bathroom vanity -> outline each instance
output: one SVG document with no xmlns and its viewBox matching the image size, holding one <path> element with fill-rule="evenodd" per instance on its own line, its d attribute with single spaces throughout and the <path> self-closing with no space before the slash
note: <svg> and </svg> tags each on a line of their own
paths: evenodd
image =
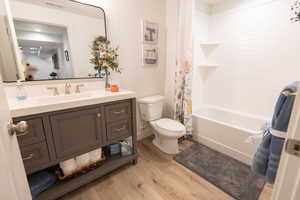
<svg viewBox="0 0 300 200">
<path fill-rule="evenodd" d="M 129 147 L 129 155 L 109 157 L 98 167 L 84 174 L 68 180 L 58 182 L 35 198 L 39 200 L 53 200 L 116 169 L 125 164 L 137 162 L 136 143 L 137 139 L 136 120 L 136 96 L 134 92 L 122 90 L 115 93 L 104 90 L 103 79 L 107 73 L 95 68 L 91 61 L 91 47 L 94 43 L 96 38 L 109 39 L 107 35 L 106 16 L 103 8 L 71 0 L 50 0 L 46 1 L 34 0 L 11 0 L 10 4 L 12 16 L 0 17 L 0 36 L 6 44 L 3 58 L 6 58 L 0 68 L 3 82 L 7 83 L 6 93 L 13 122 L 9 124 L 10 135 L 16 134 L 21 152 L 24 165 L 27 175 L 56 166 L 60 163 L 112 144 L 125 140 L 132 141 L 132 149 Z M 25 129 L 16 133 L 15 129 L 19 123 L 24 125 Z M 24 82 L 16 84 L 17 79 Z M 27 130 L 25 121 L 30 126 Z M 11 23 L 5 23 L 8 18 Z M 85 91 L 81 92 L 83 86 Z"/>
<path fill-rule="evenodd" d="M 27 175 L 56 165 L 63 161 L 67 160 L 91 151 L 126 139 L 132 137 L 132 142 L 133 154 L 129 156 L 120 156 L 107 159 L 101 166 L 85 174 L 69 180 L 59 182 L 46 191 L 39 195 L 36 199 L 41 200 L 53 200 L 116 169 L 121 166 L 130 163 L 137 163 L 136 143 L 137 139 L 136 128 L 136 104 L 135 93 L 127 91 L 122 91 L 118 93 L 114 93 L 103 91 L 78 95 L 68 99 L 69 96 L 47 97 L 48 101 L 39 101 L 39 98 L 32 98 L 22 102 L 9 101 L 12 115 L 15 123 L 22 121 L 26 121 L 29 125 L 29 129 L 22 133 L 16 133 Z"/>
</svg>

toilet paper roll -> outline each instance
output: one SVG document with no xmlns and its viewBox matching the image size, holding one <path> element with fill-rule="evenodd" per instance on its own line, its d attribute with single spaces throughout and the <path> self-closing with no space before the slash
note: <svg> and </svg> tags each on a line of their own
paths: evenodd
<svg viewBox="0 0 300 200">
<path fill-rule="evenodd" d="M 102 148 L 98 148 L 100 149 L 97 149 L 93 151 L 92 151 L 89 153 L 90 157 L 91 164 L 92 163 L 94 163 L 100 160 L 102 156 Z"/>
<path fill-rule="evenodd" d="M 79 168 L 85 167 L 86 166 L 90 164 L 90 158 L 89 153 L 85 153 L 87 154 L 84 154 L 80 156 L 76 157 L 76 163 Z"/>
<path fill-rule="evenodd" d="M 62 162 L 59 164 L 65 176 L 71 175 L 72 173 L 78 169 L 78 167 L 76 163 L 75 159 L 69 159 L 69 160 Z"/>
</svg>

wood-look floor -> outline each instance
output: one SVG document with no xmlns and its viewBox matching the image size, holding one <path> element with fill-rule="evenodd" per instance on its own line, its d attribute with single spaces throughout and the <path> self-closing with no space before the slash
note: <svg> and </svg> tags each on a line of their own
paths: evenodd
<svg viewBox="0 0 300 200">
<path fill-rule="evenodd" d="M 215 186 L 179 164 L 172 159 L 172 157 L 161 152 L 152 145 L 152 138 L 147 138 L 139 142 L 139 160 L 137 165 L 128 165 L 106 176 L 63 197 L 59 200 L 232 200 L 234 199 L 222 191 Z M 269 200 L 271 195 L 271 186 L 267 185 L 261 195 L 260 200 Z M 192 142 L 184 141 L 180 146 L 181 150 L 187 148 Z"/>
</svg>

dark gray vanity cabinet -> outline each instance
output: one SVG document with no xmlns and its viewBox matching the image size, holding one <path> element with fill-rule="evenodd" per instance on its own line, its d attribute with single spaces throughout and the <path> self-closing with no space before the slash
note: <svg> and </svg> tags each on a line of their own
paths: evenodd
<svg viewBox="0 0 300 200">
<path fill-rule="evenodd" d="M 95 149 L 103 145 L 105 140 L 105 124 L 104 117 L 102 107 L 81 110 L 69 112 L 68 111 L 51 115 L 50 114 L 50 119 L 53 135 L 56 152 L 58 159 L 67 159 L 72 158 L 76 155 L 79 155 Z"/>
<path fill-rule="evenodd" d="M 132 136 L 133 151 L 133 155 L 122 157 L 115 157 L 111 159 L 107 159 L 100 167 L 86 174 L 67 181 L 60 182 L 43 193 L 36 198 L 38 200 L 53 200 L 116 169 L 121 166 L 128 163 L 136 163 L 137 159 L 137 155 L 136 146 L 137 142 L 136 123 L 136 99 L 129 99 L 125 100 L 117 101 L 102 104 L 57 111 L 35 115 L 15 118 L 13 122 L 27 121 L 29 128 L 27 132 L 17 134 L 18 141 L 27 175 L 58 164 L 63 161 L 89 152 L 93 150 L 125 139 Z"/>
<path fill-rule="evenodd" d="M 48 167 L 52 165 L 56 158 L 55 152 L 53 144 L 53 138 L 51 133 L 51 129 L 49 121 L 49 117 L 46 115 L 37 115 L 31 116 L 22 117 L 14 119 L 15 124 L 20 121 L 26 121 L 29 127 L 27 131 L 23 133 L 16 133 L 21 152 L 22 157 L 27 174 L 30 174 L 40 170 Z"/>
<path fill-rule="evenodd" d="M 107 135 L 108 143 L 113 143 L 123 138 L 129 137 L 131 135 L 132 131 L 132 108 L 130 102 L 126 102 L 118 104 L 113 104 L 105 106 L 105 116 L 107 128 L 106 135 Z"/>
<path fill-rule="evenodd" d="M 34 118 L 23 118 L 19 120 L 23 120 L 27 121 L 28 126 L 29 126 L 27 131 L 26 132 L 17 134 L 18 141 L 20 146 L 24 146 L 41 142 L 45 140 L 45 131 L 44 127 L 43 118 L 41 117 L 38 117 Z"/>
</svg>

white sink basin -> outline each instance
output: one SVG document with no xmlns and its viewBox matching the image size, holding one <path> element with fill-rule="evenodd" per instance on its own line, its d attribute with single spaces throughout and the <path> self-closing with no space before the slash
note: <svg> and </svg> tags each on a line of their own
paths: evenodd
<svg viewBox="0 0 300 200">
<path fill-rule="evenodd" d="M 46 96 L 36 98 L 35 100 L 40 103 L 58 103 L 70 101 L 76 101 L 82 99 L 88 98 L 93 96 L 93 94 L 89 92 L 84 92 L 86 93 L 74 94 L 67 95 L 53 96 Z"/>
</svg>

